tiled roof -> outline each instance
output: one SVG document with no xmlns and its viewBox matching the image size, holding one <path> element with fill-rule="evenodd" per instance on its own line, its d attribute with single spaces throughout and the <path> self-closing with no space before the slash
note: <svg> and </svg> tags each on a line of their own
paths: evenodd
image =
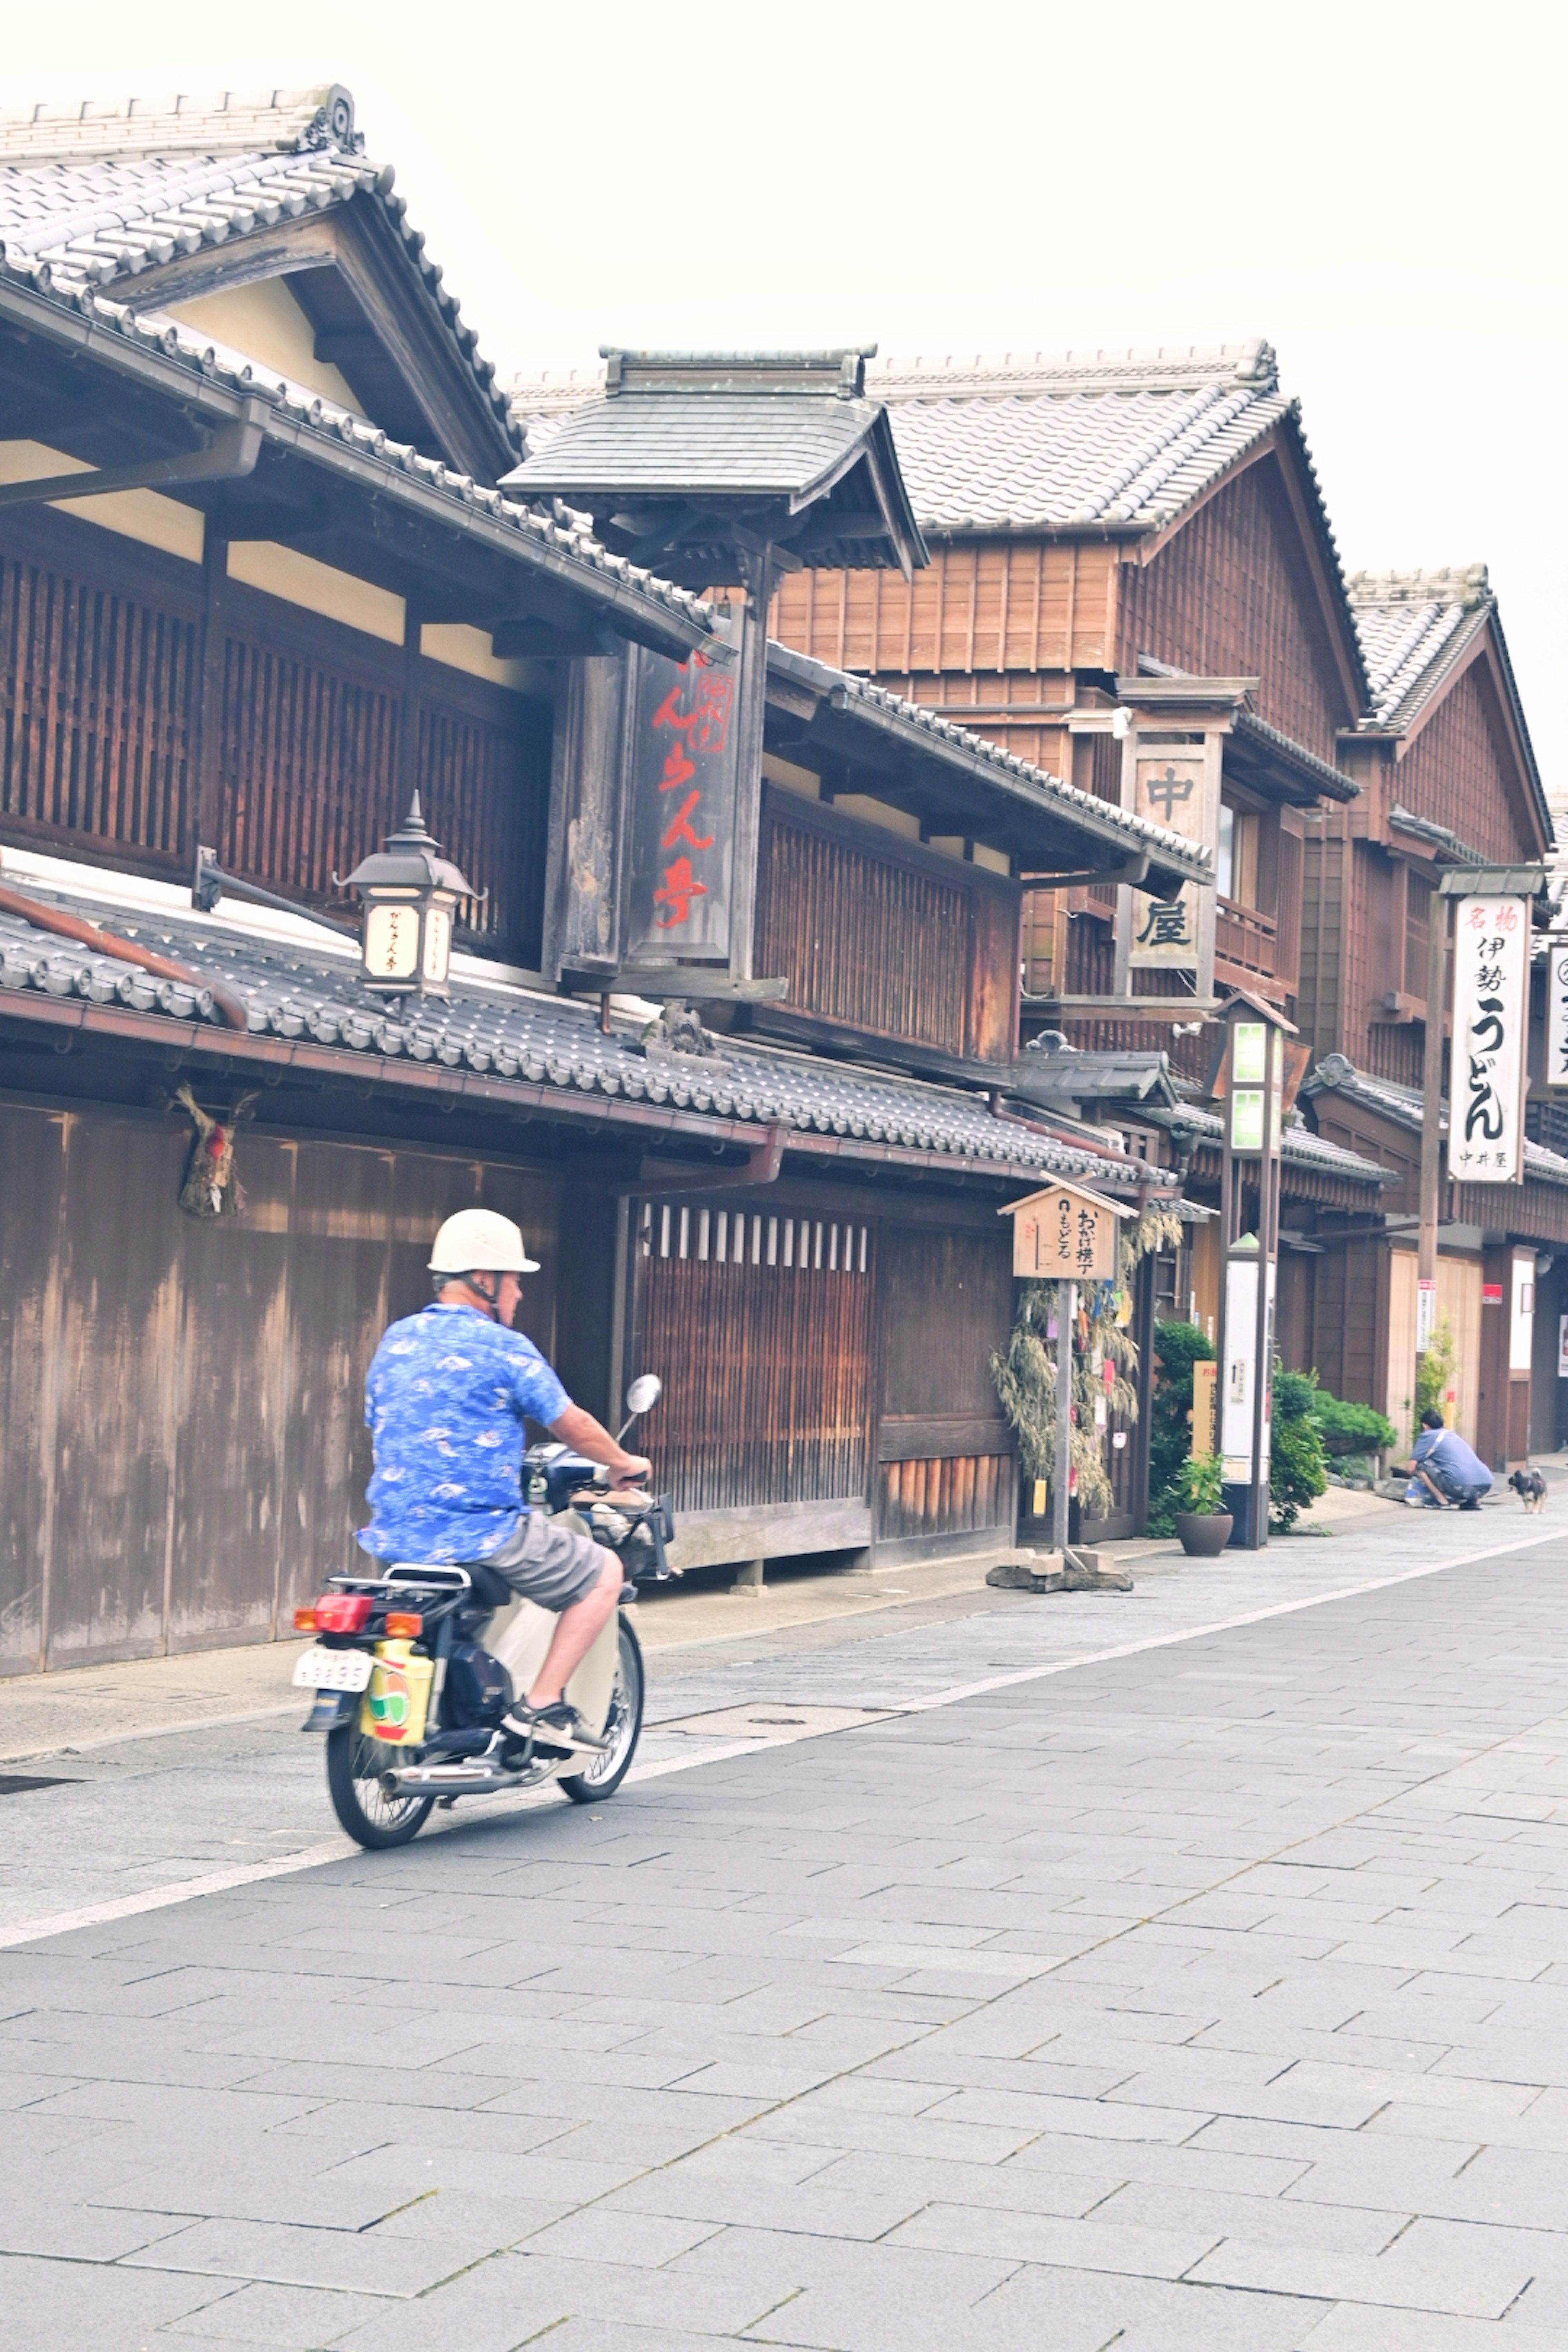
<svg viewBox="0 0 1568 2352">
<path fill-rule="evenodd" d="M 1090 1178 L 1099 1185 L 1173 1181 L 1134 1160 L 1124 1167 L 990 1113 L 983 1096 L 727 1038 L 713 1058 L 645 1052 L 627 1028 L 605 1036 L 589 1009 L 507 985 L 463 985 L 446 1002 L 393 1004 L 363 989 L 347 959 L 248 934 L 193 914 L 123 913 L 29 884 L 26 895 L 105 922 L 108 928 L 222 984 L 246 1003 L 253 1037 L 304 1041 L 356 1055 L 449 1068 L 561 1093 L 688 1108 L 717 1118 L 781 1125 L 804 1139 L 810 1134 L 893 1147 L 995 1171 Z M 11 991 L 79 999 L 187 1023 L 216 1020 L 210 995 L 0 915 L 0 1010 Z"/>
<path fill-rule="evenodd" d="M 1455 677 L 1481 635 L 1489 629 L 1522 750 L 1528 782 L 1548 845 L 1552 842 L 1553 825 L 1486 566 L 1479 563 L 1444 570 L 1352 573 L 1346 586 L 1372 690 L 1370 717 L 1363 723 L 1370 732 L 1408 733 Z"/>
<path fill-rule="evenodd" d="M 1397 732 L 1409 725 L 1450 675 L 1455 665 L 1496 608 L 1485 564 L 1439 571 L 1350 574 L 1346 585 L 1372 687 L 1372 725 Z"/>
<path fill-rule="evenodd" d="M 845 458 L 868 434 L 880 413 L 875 402 L 828 397 L 670 394 L 662 397 L 595 401 L 587 409 L 552 420 L 554 429 L 544 434 L 531 419 L 528 430 L 529 457 L 508 482 L 519 491 L 564 489 L 571 495 L 621 491 L 648 495 L 683 491 L 781 497 L 807 493 L 841 467 Z"/>
<path fill-rule="evenodd" d="M 712 608 L 693 593 L 613 554 L 595 540 L 584 519 L 554 501 L 547 513 L 521 504 L 388 436 L 359 415 L 279 377 L 260 373 L 189 327 L 164 320 L 154 320 L 84 286 L 61 289 L 46 263 L 29 263 L 0 251 L 0 289 L 9 280 L 64 316 L 78 318 L 100 335 L 111 335 L 195 378 L 216 383 L 226 392 L 265 401 L 283 427 L 280 436 L 307 450 L 315 435 L 347 446 L 360 457 L 411 478 L 427 491 L 506 528 L 534 546 L 580 564 L 618 588 L 679 614 L 687 624 L 710 624 Z"/>
<path fill-rule="evenodd" d="M 1310 1098 L 1330 1091 L 1366 1106 L 1409 1131 L 1419 1134 L 1422 1124 L 1421 1092 L 1360 1071 L 1347 1056 L 1337 1053 L 1327 1055 L 1302 1082 L 1301 1091 Z M 1526 1178 L 1568 1186 L 1568 1159 L 1527 1138 L 1523 1148 Z M 1443 1104 L 1442 1132 L 1447 1133 L 1447 1105 Z"/>
<path fill-rule="evenodd" d="M 1055 813 L 1129 851 L 1149 850 L 1152 861 L 1203 879 L 1212 870 L 1211 852 L 1185 837 L 1054 777 L 994 743 L 954 724 L 931 706 L 909 702 L 862 677 L 838 670 L 770 639 L 768 653 L 769 672 L 798 682 L 834 698 L 846 709 L 879 719 L 914 745 L 991 771 L 1037 800 L 1042 815 Z"/>
<path fill-rule="evenodd" d="M 1284 414 L 1290 404 L 1279 391 L 1274 354 L 1265 342 L 1199 352 L 1010 356 L 999 362 L 870 361 L 867 368 L 867 396 L 889 406 L 900 464 L 922 530 L 997 530 L 1123 523 L 1144 528 L 1162 526 Z M 550 446 L 573 411 L 586 419 L 604 412 L 603 385 L 584 372 L 510 385 L 514 413 L 526 425 L 531 451 Z"/>
<path fill-rule="evenodd" d="M 1397 1181 L 1396 1174 L 1322 1137 L 1300 1121 L 1286 1123 L 1281 1133 L 1281 1159 L 1289 1165 L 1379 1188 Z M 1223 1142 L 1224 1128 L 1220 1115 L 1191 1102 L 1184 1102 L 1173 1110 L 1155 1105 L 1139 1105 L 1138 1118 L 1174 1132 L 1185 1130 L 1205 1146 L 1217 1150 Z"/>
<path fill-rule="evenodd" d="M 0 116 L 0 258 L 65 290 L 112 287 L 127 299 L 137 274 L 286 219 L 332 208 L 360 194 L 384 207 L 445 325 L 509 438 L 521 444 L 491 362 L 479 356 L 477 332 L 466 323 L 393 187 L 393 170 L 365 158 L 350 93 L 335 84 L 312 90 L 197 100 L 133 101 L 114 109 L 89 105 Z"/>
</svg>

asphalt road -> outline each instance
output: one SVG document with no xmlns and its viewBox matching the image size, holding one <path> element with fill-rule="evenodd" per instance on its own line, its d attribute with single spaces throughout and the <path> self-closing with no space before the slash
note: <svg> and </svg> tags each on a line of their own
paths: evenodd
<svg viewBox="0 0 1568 2352">
<path fill-rule="evenodd" d="M 603 1807 L 478 1814 L 389 1857 L 213 1856 L 224 1809 L 253 1843 L 270 1799 L 307 1815 L 319 1759 L 277 1741 L 7 1799 L 5 1850 L 26 1849 L 19 1899 L 75 1909 L 96 1923 L 0 1951 L 0 2347 L 191 2345 L 629 2352 L 770 2344 L 841 2352 L 1095 2351 L 1534 2352 L 1568 2346 L 1568 1550 L 1556 1528 L 1490 1511 L 1479 1520 L 1394 1516 L 1374 1533 L 1152 1582 L 1130 1598 L 1028 1599 L 728 1644 L 662 1662 L 645 1779 Z M 178 1902 L 179 1874 L 234 1883 Z"/>
</svg>

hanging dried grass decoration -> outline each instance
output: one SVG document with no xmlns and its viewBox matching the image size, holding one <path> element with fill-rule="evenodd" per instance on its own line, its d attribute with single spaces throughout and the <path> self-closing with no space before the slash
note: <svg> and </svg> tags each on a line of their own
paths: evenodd
<svg viewBox="0 0 1568 2352">
<path fill-rule="evenodd" d="M 246 1196 L 235 1167 L 235 1131 L 237 1123 L 257 1097 L 254 1092 L 242 1097 L 232 1112 L 217 1117 L 205 1110 L 196 1101 L 188 1083 L 182 1083 L 174 1098 L 185 1109 L 196 1129 L 178 1205 L 193 1216 L 210 1218 L 237 1215 L 245 1206 Z"/>
</svg>

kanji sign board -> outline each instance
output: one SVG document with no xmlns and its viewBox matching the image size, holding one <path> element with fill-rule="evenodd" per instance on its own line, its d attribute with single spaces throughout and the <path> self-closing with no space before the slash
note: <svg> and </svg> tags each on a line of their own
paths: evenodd
<svg viewBox="0 0 1568 2352">
<path fill-rule="evenodd" d="M 1447 1159 L 1449 1176 L 1461 1182 L 1507 1182 L 1522 1181 L 1525 1055 L 1529 1005 L 1530 901 L 1522 898 L 1459 897 L 1456 904 L 1453 1060 Z"/>
<path fill-rule="evenodd" d="M 1549 943 L 1547 975 L 1546 1085 L 1553 1088 L 1568 1087 L 1568 940 L 1557 937 Z"/>
<path fill-rule="evenodd" d="M 1016 1276 L 1038 1279 L 1089 1282 L 1113 1279 L 1117 1273 L 1117 1223 L 1132 1212 L 1091 1192 L 1065 1181 L 1004 1207 L 998 1213 L 1013 1218 L 1013 1271 Z"/>
<path fill-rule="evenodd" d="M 696 650 L 681 664 L 642 648 L 634 656 L 633 741 L 629 772 L 631 864 L 626 959 L 631 962 L 727 961 L 729 954 L 737 781 L 736 669 Z"/>
<path fill-rule="evenodd" d="M 1133 804 L 1138 814 L 1196 844 L 1213 848 L 1216 814 L 1208 764 L 1202 753 L 1188 755 L 1162 748 L 1146 755 L 1141 749 L 1133 761 Z M 1173 901 L 1137 898 L 1128 961 L 1131 969 L 1197 970 L 1199 960 L 1199 886 L 1188 881 Z"/>
</svg>

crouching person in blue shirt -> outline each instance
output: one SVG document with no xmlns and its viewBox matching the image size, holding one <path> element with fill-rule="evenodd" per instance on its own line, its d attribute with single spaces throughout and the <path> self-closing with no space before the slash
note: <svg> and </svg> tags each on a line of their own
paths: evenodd
<svg viewBox="0 0 1568 2352">
<path fill-rule="evenodd" d="M 1444 1508 L 1450 1502 L 1466 1510 L 1476 1510 L 1494 1483 L 1490 1473 L 1459 1433 L 1446 1427 L 1441 1412 L 1430 1408 L 1422 1413 L 1422 1430 L 1413 1450 L 1412 1478 L 1406 1500 L 1422 1500 L 1427 1507 Z"/>
<path fill-rule="evenodd" d="M 624 1576 L 620 1559 L 560 1518 L 529 1507 L 521 1486 L 527 1415 L 567 1444 L 630 1483 L 647 1476 L 649 1461 L 628 1454 L 595 1418 L 573 1402 L 533 1342 L 510 1328 L 521 1297 L 521 1276 L 537 1270 L 513 1222 L 478 1208 L 448 1217 L 437 1234 L 429 1265 L 437 1294 L 433 1304 L 387 1328 L 367 1378 L 366 1419 L 374 1438 L 374 1470 L 366 1491 L 373 1518 L 356 1539 L 379 1560 L 419 1565 L 486 1563 L 517 1591 L 558 1616 L 558 1624 L 537 1680 L 507 1717 L 508 1728 L 569 1748 L 603 1748 L 563 1697 L 565 1685 L 617 1606 Z"/>
</svg>

